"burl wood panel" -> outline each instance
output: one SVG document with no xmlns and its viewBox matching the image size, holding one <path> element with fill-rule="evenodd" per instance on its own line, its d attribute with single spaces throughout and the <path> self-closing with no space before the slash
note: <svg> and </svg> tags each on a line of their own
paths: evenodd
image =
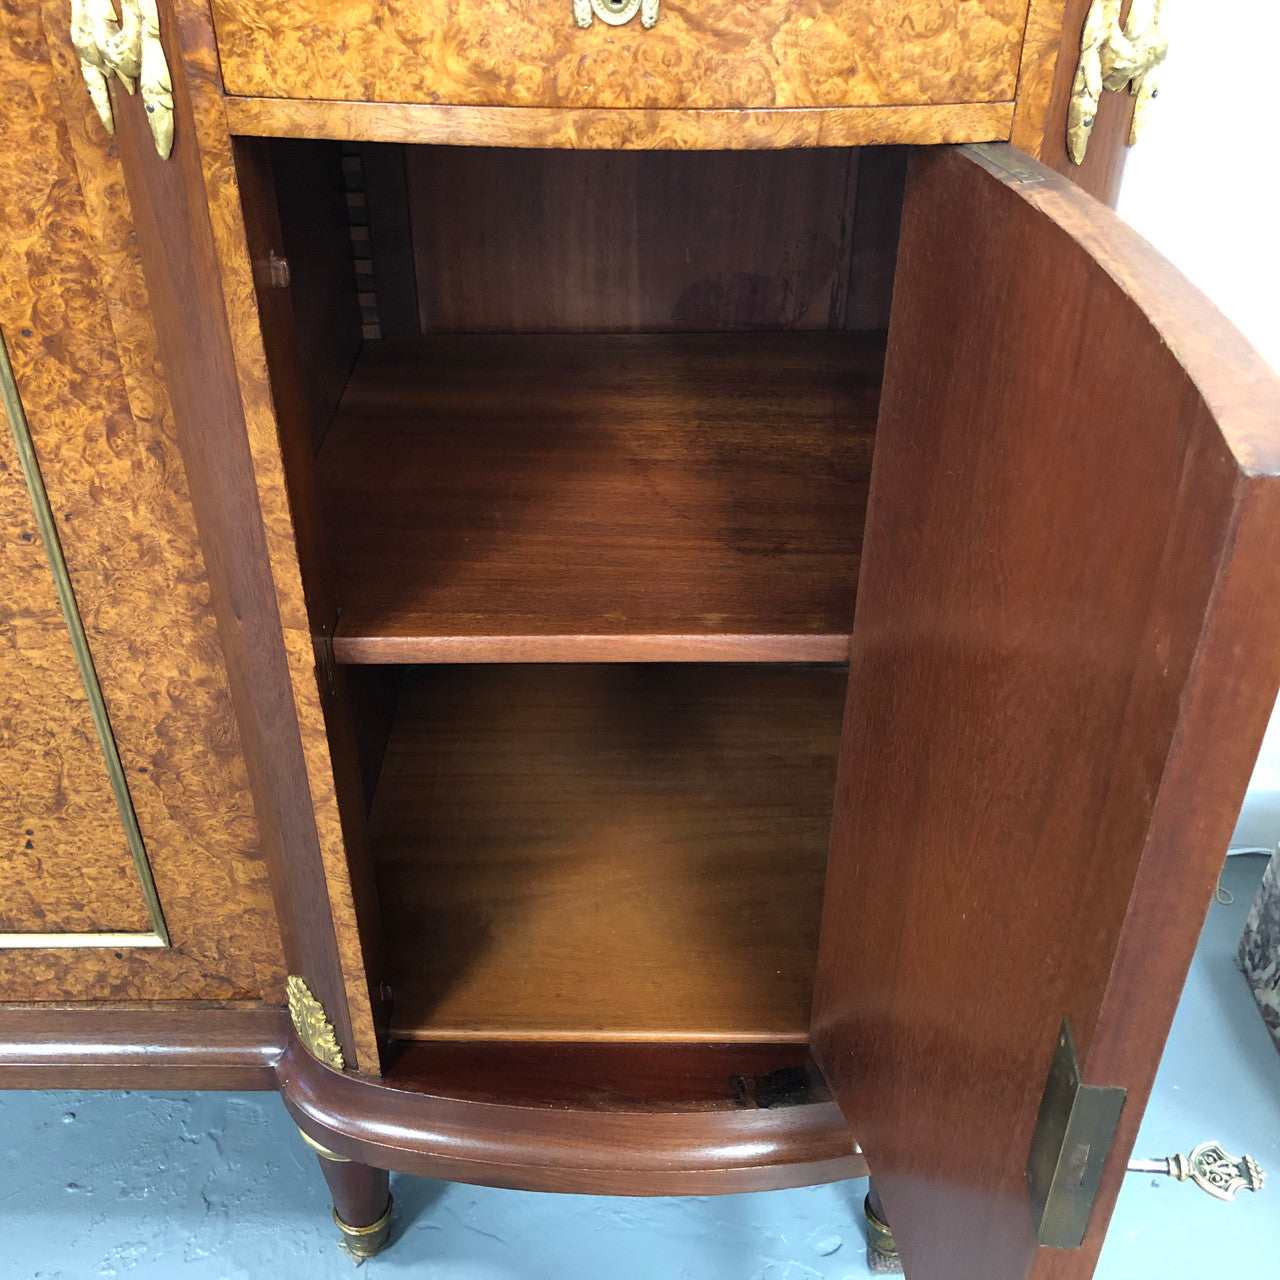
<svg viewBox="0 0 1280 1280">
<path fill-rule="evenodd" d="M 3 842 L 4 877 L 0 884 L 0 933 L 146 931 L 151 928 L 46 557 L 12 439 L 0 413 L 0 743 L 0 838 Z M 11 227 L 12 201 L 20 201 L 31 192 L 9 186 L 0 197 L 0 221 Z M 30 239 L 38 242 L 48 227 L 33 227 Z"/>
<path fill-rule="evenodd" d="M 736 150 L 741 149 L 861 146 L 871 144 L 934 144 L 1008 139 L 1014 115 L 1014 102 L 922 106 L 744 110 L 625 109 L 488 107 L 233 97 L 225 99 L 225 116 L 233 133 L 256 136 L 342 139 L 451 145 L 602 149 Z"/>
<path fill-rule="evenodd" d="M 281 1000 L 283 961 L 198 543 L 156 350 L 119 161 L 88 103 L 68 37 L 69 7 L 58 0 L 36 7 L 5 0 L 3 154 L 7 159 L 0 243 L 0 312 L 83 619 L 174 946 L 144 951 L 68 950 L 0 952 L 0 991 L 6 1000 Z"/>
<path fill-rule="evenodd" d="M 783 334 L 448 336 L 371 347 L 361 358 L 319 461 L 339 618 L 333 645 L 339 661 L 845 660 L 853 616 L 861 530 L 870 470 L 883 340 L 858 334 Z"/>
<path fill-rule="evenodd" d="M 814 1013 L 813 1051 L 860 1136 L 907 1266 L 916 1280 L 1083 1280 L 1090 1274 L 1280 676 L 1280 382 L 1230 326 L 1138 236 L 1069 183 L 1002 146 L 916 154 L 908 185 L 856 620 Z M 1084 1252 L 1036 1250 L 1024 1167 L 1059 1023 L 1066 1015 L 1074 1029 L 1086 1081 L 1129 1091 Z"/>
<path fill-rule="evenodd" d="M 851 149 L 735 153 L 585 152 L 515 149 L 408 147 L 405 156 L 421 323 L 425 332 L 636 332 L 843 328 L 859 156 Z"/>
<path fill-rule="evenodd" d="M 658 24 L 649 31 L 639 25 L 575 27 L 570 0 L 514 0 L 500 7 L 484 0 L 289 0 L 212 0 L 220 56 L 227 92 L 241 96 L 489 106 L 625 108 L 775 108 L 1011 101 L 1015 91 L 1027 0 L 835 0 L 816 7 L 797 0 L 764 0 L 747 6 L 728 0 L 702 0 L 695 6 L 664 0 Z"/>
<path fill-rule="evenodd" d="M 397 1035 L 414 1038 L 805 1040 L 845 673 L 840 667 L 577 665 L 423 667 L 406 677 L 371 816 Z"/>
</svg>

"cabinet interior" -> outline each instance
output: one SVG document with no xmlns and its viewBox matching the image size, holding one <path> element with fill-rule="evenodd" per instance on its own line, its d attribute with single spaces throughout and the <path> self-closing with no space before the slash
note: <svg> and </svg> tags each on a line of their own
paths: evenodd
<svg viewBox="0 0 1280 1280">
<path fill-rule="evenodd" d="M 368 831 L 395 1038 L 805 1043 L 905 161 L 902 148 L 736 152 L 541 151 L 238 139 L 237 163 L 313 627 L 331 640 L 336 695 L 351 714 L 329 717 L 361 763 L 344 804 Z"/>
</svg>

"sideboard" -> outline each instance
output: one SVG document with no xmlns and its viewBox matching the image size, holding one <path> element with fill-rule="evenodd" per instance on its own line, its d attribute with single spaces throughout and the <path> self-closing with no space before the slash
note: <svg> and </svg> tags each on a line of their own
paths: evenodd
<svg viewBox="0 0 1280 1280">
<path fill-rule="evenodd" d="M 697 0 L 80 0 L 0 1 L 5 23 L 0 325 L 6 432 L 0 439 L 0 811 L 10 852 L 0 904 L 0 1086 L 277 1089 L 327 1178 L 344 1247 L 368 1257 L 389 1238 L 388 1171 L 536 1190 L 648 1195 L 754 1191 L 872 1174 L 871 1223 L 914 1280 L 1087 1280 L 1095 1262 L 1280 674 L 1280 381 L 1228 323 L 1111 210 L 1125 143 L 1156 95 L 1159 3 L 1069 0 Z"/>
</svg>

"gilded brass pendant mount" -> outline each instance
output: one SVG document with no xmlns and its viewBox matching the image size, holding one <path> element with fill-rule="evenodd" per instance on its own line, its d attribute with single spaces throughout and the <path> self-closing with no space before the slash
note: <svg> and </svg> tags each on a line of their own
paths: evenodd
<svg viewBox="0 0 1280 1280">
<path fill-rule="evenodd" d="M 323 1064 L 339 1071 L 345 1069 L 345 1061 L 333 1029 L 322 1006 L 313 995 L 304 980 L 296 975 L 288 975 L 286 989 L 290 1015 L 299 1038 L 310 1054 Z"/>
<path fill-rule="evenodd" d="M 1158 69 L 1168 53 L 1168 43 L 1159 30 L 1163 0 L 1134 0 L 1122 24 L 1120 17 L 1121 0 L 1093 0 L 1084 24 L 1080 56 L 1068 109 L 1067 132 L 1068 152 L 1076 165 L 1083 162 L 1103 90 L 1120 91 L 1127 88 L 1137 99 L 1127 145 L 1135 143 L 1158 91 Z"/>
<path fill-rule="evenodd" d="M 161 41 L 156 0 L 121 0 L 121 15 L 118 20 L 112 0 L 72 0 L 71 38 L 92 103 L 107 133 L 114 136 L 115 126 L 108 85 L 111 78 L 116 77 L 131 96 L 139 88 L 158 154 L 164 159 L 171 154 L 174 134 L 172 83 Z"/>
</svg>

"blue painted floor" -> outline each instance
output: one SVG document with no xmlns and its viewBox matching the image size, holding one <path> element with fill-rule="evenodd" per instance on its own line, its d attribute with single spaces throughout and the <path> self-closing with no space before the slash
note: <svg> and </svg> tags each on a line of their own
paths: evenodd
<svg viewBox="0 0 1280 1280">
<path fill-rule="evenodd" d="M 27 1280 L 172 1280 L 351 1280 L 353 1266 L 337 1249 L 321 1178 L 274 1095 L 66 1093 L 0 1093 L 0 1277 Z M 866 1182 L 746 1196 L 645 1200 L 530 1194 L 393 1178 L 397 1207 L 396 1244 L 359 1275 L 447 1280 L 851 1280 L 866 1276 L 860 1206 Z M 1098 1275 L 1103 1280 L 1280 1276 L 1280 1060 L 1231 958 L 1265 858 L 1230 858 L 1223 880 L 1236 902 L 1212 907 L 1135 1154 L 1161 1157 L 1215 1137 L 1236 1153 L 1247 1149 L 1273 1176 L 1266 1191 L 1224 1206 L 1191 1187 L 1131 1174 L 1122 1196 Z"/>
</svg>

